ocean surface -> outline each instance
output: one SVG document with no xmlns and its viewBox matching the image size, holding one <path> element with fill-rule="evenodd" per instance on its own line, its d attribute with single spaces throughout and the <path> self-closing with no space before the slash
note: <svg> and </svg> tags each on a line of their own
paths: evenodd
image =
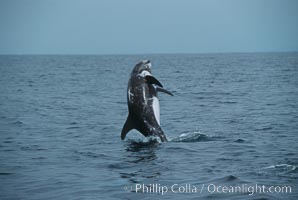
<svg viewBox="0 0 298 200">
<path fill-rule="evenodd" d="M 0 199 L 154 199 L 298 199 L 298 53 L 235 53 L 231 54 L 127 55 L 73 55 L 25 56 L 3 55 L 0 59 Z M 162 144 L 156 138 L 145 138 L 136 131 L 129 132 L 125 141 L 120 140 L 120 133 L 128 113 L 126 98 L 127 84 L 131 70 L 137 62 L 144 59 L 151 59 L 153 75 L 175 96 L 160 93 L 161 125 L 170 141 Z M 259 187 L 264 186 L 266 190 L 262 191 Z"/>
</svg>

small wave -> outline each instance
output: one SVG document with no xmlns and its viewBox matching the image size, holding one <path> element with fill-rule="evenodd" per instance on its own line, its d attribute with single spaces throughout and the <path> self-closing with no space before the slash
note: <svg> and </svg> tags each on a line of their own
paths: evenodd
<svg viewBox="0 0 298 200">
<path fill-rule="evenodd" d="M 237 183 L 242 182 L 246 182 L 242 180 L 238 177 L 234 175 L 230 175 L 232 174 L 228 175 L 227 175 L 223 177 L 218 178 L 211 180 L 211 184 L 212 182 L 215 183 L 213 182 L 222 183 L 228 183 L 239 182 Z"/>
<path fill-rule="evenodd" d="M 235 101 L 218 101 L 218 103 L 225 104 L 237 104 L 237 102 Z"/>
<path fill-rule="evenodd" d="M 272 127 L 263 127 L 261 128 L 257 128 L 253 131 L 262 131 L 271 130 L 274 128 Z"/>
<path fill-rule="evenodd" d="M 5 172 L 0 172 L 0 176 L 2 176 L 13 175 L 15 173 Z"/>
<path fill-rule="evenodd" d="M 39 145 L 34 145 L 30 146 L 24 146 L 20 147 L 21 150 L 26 151 L 43 151 L 48 150 L 48 149 L 40 147 Z"/>
<path fill-rule="evenodd" d="M 65 128 L 67 129 L 79 129 L 81 127 L 77 126 L 71 126 L 69 127 Z"/>
<path fill-rule="evenodd" d="M 280 164 L 276 165 L 272 165 L 264 168 L 266 170 L 272 170 L 278 173 L 288 173 L 296 170 L 297 168 L 298 167 L 294 165 L 284 164 Z"/>
<path fill-rule="evenodd" d="M 13 122 L 12 124 L 19 125 L 23 125 L 24 123 L 23 122 L 18 120 L 18 121 Z"/>
<path fill-rule="evenodd" d="M 214 138 L 201 133 L 202 132 L 196 131 L 194 132 L 186 133 L 182 133 L 181 135 L 176 138 L 171 139 L 170 141 L 173 142 L 203 142 L 210 141 L 214 140 Z"/>
<path fill-rule="evenodd" d="M 88 151 L 84 152 L 86 151 L 75 151 L 76 154 L 77 152 L 77 154 L 91 158 L 108 158 L 109 156 L 103 153 L 99 153 Z"/>
<path fill-rule="evenodd" d="M 224 177 L 221 179 L 225 182 L 229 182 L 234 181 L 239 179 L 235 176 L 233 175 L 229 175 Z"/>
<path fill-rule="evenodd" d="M 30 158 L 33 160 L 44 160 L 48 158 L 41 156 L 37 157 Z"/>
<path fill-rule="evenodd" d="M 243 139 L 238 139 L 233 142 L 237 143 L 245 143 L 245 140 Z"/>
<path fill-rule="evenodd" d="M 275 165 L 272 165 L 265 167 L 259 169 L 258 173 L 267 175 L 284 176 L 296 176 L 298 170 L 297 169 L 297 165 L 285 164 L 279 164 Z"/>
</svg>

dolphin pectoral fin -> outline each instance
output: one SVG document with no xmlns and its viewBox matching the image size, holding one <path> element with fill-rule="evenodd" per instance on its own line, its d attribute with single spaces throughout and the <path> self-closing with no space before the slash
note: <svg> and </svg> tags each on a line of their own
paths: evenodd
<svg viewBox="0 0 298 200">
<path fill-rule="evenodd" d="M 157 87 L 156 89 L 158 92 L 162 92 L 172 96 L 174 96 L 171 92 L 163 88 Z"/>
<path fill-rule="evenodd" d="M 130 115 L 127 117 L 127 119 L 123 127 L 121 134 L 121 139 L 124 140 L 126 136 L 129 131 L 135 128 L 134 125 L 133 121 Z"/>
<path fill-rule="evenodd" d="M 155 77 L 148 75 L 144 77 L 146 78 L 145 79 L 147 83 L 151 84 L 155 84 L 161 87 L 163 87 L 163 86 Z"/>
</svg>

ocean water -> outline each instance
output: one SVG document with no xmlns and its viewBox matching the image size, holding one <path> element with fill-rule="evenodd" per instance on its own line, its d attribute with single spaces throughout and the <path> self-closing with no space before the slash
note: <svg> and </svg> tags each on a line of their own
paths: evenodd
<svg viewBox="0 0 298 200">
<path fill-rule="evenodd" d="M 298 135 L 298 53 L 256 53 L 238 54 L 133 55 L 24 56 L 0 56 L 0 199 L 200 199 L 298 199 Z M 120 133 L 127 116 L 126 89 L 130 73 L 135 64 L 142 59 L 151 59 L 153 73 L 174 96 L 160 94 L 161 118 L 161 126 L 171 141 L 163 144 L 153 138 L 145 138 L 134 131 L 129 133 L 125 141 L 120 140 Z M 266 192 L 255 188 L 264 185 Z M 239 187 L 239 192 L 231 189 Z M 284 186 L 292 188 L 285 191 Z"/>
</svg>

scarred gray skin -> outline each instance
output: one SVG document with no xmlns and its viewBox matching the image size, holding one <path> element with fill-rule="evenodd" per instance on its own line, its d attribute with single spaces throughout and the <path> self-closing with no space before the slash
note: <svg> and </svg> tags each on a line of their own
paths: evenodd
<svg viewBox="0 0 298 200">
<path fill-rule="evenodd" d="M 121 138 L 124 139 L 127 133 L 132 129 L 136 129 L 146 137 L 151 136 L 158 136 L 162 142 L 168 141 L 155 116 L 153 108 L 153 97 L 157 97 L 157 93 L 156 88 L 153 84 L 149 83 L 144 76 L 148 74 L 152 76 L 151 71 L 151 64 L 149 60 L 145 60 L 140 62 L 136 65 L 132 71 L 128 84 L 127 93 L 127 99 L 128 105 L 129 115 L 121 133 Z"/>
</svg>

